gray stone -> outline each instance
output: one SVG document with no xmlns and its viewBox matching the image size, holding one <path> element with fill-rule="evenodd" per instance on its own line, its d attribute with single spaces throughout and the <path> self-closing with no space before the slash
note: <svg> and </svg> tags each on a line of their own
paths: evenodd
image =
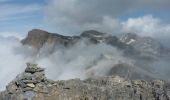
<svg viewBox="0 0 170 100">
<path fill-rule="evenodd" d="M 0 93 L 0 100 L 169 100 L 170 98 L 170 83 L 159 80 L 148 81 L 142 80 L 128 80 L 118 76 L 97 77 L 93 77 L 85 80 L 76 79 L 59 81 L 54 82 L 54 81 L 47 79 L 43 81 L 40 81 L 45 78 L 45 75 L 39 72 L 36 72 L 31 74 L 32 78 L 29 80 L 26 80 L 30 78 L 22 78 L 22 76 L 18 77 L 13 81 L 8 84 L 7 89 L 3 92 Z M 35 82 L 33 79 L 37 79 L 36 83 L 31 83 L 32 81 Z M 25 75 L 26 72 L 20 75 Z M 39 76 L 41 76 L 42 74 L 43 78 Z"/>
<path fill-rule="evenodd" d="M 32 73 L 39 72 L 43 72 L 45 70 L 43 68 L 37 67 L 37 64 L 35 64 L 27 63 L 27 68 L 25 70 L 26 73 Z"/>
</svg>

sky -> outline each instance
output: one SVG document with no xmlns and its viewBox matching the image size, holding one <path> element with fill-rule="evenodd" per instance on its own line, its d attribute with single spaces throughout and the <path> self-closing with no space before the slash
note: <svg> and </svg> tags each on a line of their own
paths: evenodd
<svg viewBox="0 0 170 100">
<path fill-rule="evenodd" d="M 0 13 L 1 11 L 0 18 L 0 33 L 19 34 L 25 34 L 30 30 L 33 28 L 42 28 L 44 23 L 43 22 L 43 6 L 45 5 L 45 1 L 41 0 L 0 0 Z"/>
<path fill-rule="evenodd" d="M 6 35 L 8 36 L 13 34 L 16 35 L 18 34 L 21 37 L 25 35 L 30 30 L 34 28 L 38 28 L 46 30 L 52 32 L 69 35 L 78 34 L 85 30 L 94 29 L 104 32 L 113 33 L 132 32 L 147 35 L 145 34 L 153 35 L 154 29 L 160 32 L 166 31 L 163 36 L 169 36 L 170 13 L 168 13 L 170 9 L 170 0 L 0 0 L 0 34 Z M 140 27 L 135 27 L 139 22 L 142 25 L 138 25 Z M 156 28 L 160 26 L 161 31 Z M 167 27 L 164 30 L 163 27 Z M 143 30 L 139 29 L 142 27 Z M 128 25 L 133 24 L 134 25 Z"/>
</svg>

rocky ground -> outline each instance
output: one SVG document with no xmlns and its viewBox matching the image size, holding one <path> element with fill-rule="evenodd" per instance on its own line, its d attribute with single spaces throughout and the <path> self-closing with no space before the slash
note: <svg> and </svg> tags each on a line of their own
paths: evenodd
<svg viewBox="0 0 170 100">
<path fill-rule="evenodd" d="M 96 77 L 90 78 L 85 80 L 75 79 L 64 81 L 65 80 L 58 81 L 54 81 L 50 80 L 45 77 L 45 73 L 43 68 L 39 67 L 35 64 L 33 64 L 27 63 L 27 67 L 23 73 L 19 75 L 11 82 L 7 85 L 6 90 L 0 93 L 0 100 L 170 100 L 170 84 L 160 80 L 147 81 L 141 80 L 129 80 L 122 78 L 118 76 L 98 77 Z"/>
</svg>

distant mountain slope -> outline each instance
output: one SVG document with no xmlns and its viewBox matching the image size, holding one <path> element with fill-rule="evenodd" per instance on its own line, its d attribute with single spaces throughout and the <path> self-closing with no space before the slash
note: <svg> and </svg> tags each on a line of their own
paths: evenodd
<svg viewBox="0 0 170 100">
<path fill-rule="evenodd" d="M 164 72 L 163 76 L 159 76 L 162 75 L 162 72 L 160 72 L 156 69 L 162 60 L 166 60 L 166 66 L 170 58 L 169 53 L 169 49 L 168 49 L 158 42 L 152 38 L 150 37 L 141 37 L 135 34 L 130 33 L 124 34 L 120 37 L 114 36 L 111 34 L 103 33 L 93 30 L 85 31 L 80 34 L 80 36 L 65 36 L 58 34 L 54 33 L 50 33 L 42 30 L 36 29 L 32 29 L 34 30 L 29 31 L 27 37 L 21 41 L 22 44 L 31 46 L 39 50 L 45 46 L 49 46 L 50 44 L 50 54 L 54 52 L 56 46 L 64 46 L 66 50 L 68 48 L 74 47 L 75 44 L 80 42 L 81 41 L 87 42 L 87 45 L 93 44 L 94 45 L 100 44 L 104 43 L 104 44 L 112 46 L 123 52 L 124 56 L 127 58 L 134 60 L 133 64 L 123 63 L 121 62 L 117 65 L 113 65 L 110 72 L 109 71 L 108 75 L 118 75 L 132 79 L 153 79 L 157 78 L 161 79 L 168 80 L 166 76 L 170 74 L 166 73 L 166 75 Z M 99 63 L 101 61 L 98 59 L 96 59 L 95 63 Z M 91 65 L 87 71 L 92 67 L 96 64 L 91 64 Z M 170 69 L 167 65 L 166 68 Z M 103 59 L 108 59 L 107 57 Z M 105 57 L 105 55 L 102 56 Z"/>
</svg>

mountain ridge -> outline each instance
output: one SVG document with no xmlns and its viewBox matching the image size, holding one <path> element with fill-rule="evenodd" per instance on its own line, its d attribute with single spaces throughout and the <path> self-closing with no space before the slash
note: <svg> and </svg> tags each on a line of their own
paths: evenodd
<svg viewBox="0 0 170 100">
<path fill-rule="evenodd" d="M 167 52 L 168 50 L 162 45 L 151 37 L 141 37 L 135 34 L 131 33 L 123 34 L 122 36 L 118 37 L 111 34 L 99 32 L 95 30 L 90 30 L 82 32 L 80 35 L 76 36 L 64 36 L 56 33 L 50 33 L 42 30 L 36 29 L 32 29 L 34 30 L 29 31 L 27 37 L 20 42 L 24 45 L 26 45 L 31 46 L 35 48 L 39 51 L 46 45 L 49 50 L 49 44 L 50 46 L 49 55 L 55 53 L 55 50 L 56 46 L 61 46 L 65 48 L 66 49 L 71 48 L 75 45 L 82 41 L 86 43 L 87 45 L 92 44 L 94 45 L 103 44 L 109 45 L 114 47 L 121 51 L 126 58 L 133 59 L 134 63 L 129 65 L 128 63 L 119 63 L 118 66 L 121 65 L 121 70 L 125 70 L 123 74 L 116 65 L 112 66 L 112 69 L 110 69 L 112 73 L 108 74 L 109 75 L 115 75 L 115 73 L 120 76 L 122 77 L 129 76 L 128 78 L 133 79 L 157 79 L 155 78 L 163 79 L 161 78 L 165 79 L 167 78 L 162 78 L 165 76 L 160 77 L 156 77 L 160 75 L 156 75 L 155 71 L 153 70 L 155 66 L 154 64 L 162 60 L 162 59 L 166 59 L 168 61 L 169 57 Z M 96 59 L 96 62 L 98 63 L 101 61 Z M 93 63 L 90 67 L 95 66 Z M 40 55 L 44 52 L 40 52 L 42 53 L 37 55 Z M 158 63 L 156 66 L 159 65 Z"/>
</svg>

